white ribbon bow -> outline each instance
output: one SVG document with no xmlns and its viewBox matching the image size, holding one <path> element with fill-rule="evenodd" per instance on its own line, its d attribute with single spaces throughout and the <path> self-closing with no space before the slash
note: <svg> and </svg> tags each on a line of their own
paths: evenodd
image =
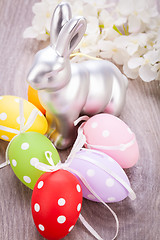
<svg viewBox="0 0 160 240">
<path fill-rule="evenodd" d="M 118 218 L 114 211 L 99 197 L 91 187 L 86 180 L 78 171 L 74 169 L 69 167 L 70 163 L 70 161 L 67 161 L 64 163 L 59 162 L 56 166 L 54 163 L 52 157 L 52 153 L 48 151 L 46 151 L 45 154 L 46 158 L 48 161 L 50 165 L 45 164 L 40 162 L 38 162 L 35 164 L 35 168 L 45 172 L 53 172 L 57 171 L 61 169 L 69 171 L 73 173 L 80 178 L 83 183 L 87 188 L 102 204 L 107 207 L 114 217 L 116 222 L 116 233 L 112 240 L 116 239 L 119 229 L 119 223 Z M 84 226 L 85 226 L 95 238 L 99 240 L 104 240 L 99 235 L 90 225 L 84 218 L 80 213 L 79 217 Z"/>
<path fill-rule="evenodd" d="M 18 135 L 21 133 L 23 133 L 27 131 L 33 124 L 35 120 L 39 113 L 39 110 L 35 108 L 34 108 L 29 116 L 27 121 L 25 125 L 24 122 L 24 115 L 23 100 L 21 97 L 19 100 L 19 106 L 20 122 L 20 130 L 18 130 L 4 126 L 0 125 L 0 130 L 1 130 L 12 133 L 17 134 L 16 136 L 12 138 L 12 139 L 9 143 L 7 147 L 5 157 L 6 161 L 4 163 L 0 164 L 0 169 L 10 164 L 8 156 L 8 150 L 11 143 L 14 139 Z"/>
<path fill-rule="evenodd" d="M 64 163 L 59 162 L 56 166 L 54 163 L 52 157 L 52 153 L 48 151 L 45 152 L 46 159 L 48 160 L 49 165 L 39 162 L 38 161 L 35 165 L 35 168 L 45 172 L 53 172 L 62 169 L 69 171 L 73 173 L 80 178 L 80 179 L 88 190 L 106 207 L 107 207 L 114 217 L 116 222 L 116 233 L 112 240 L 116 239 L 119 229 L 119 223 L 118 218 L 116 214 L 97 194 L 88 183 L 81 173 L 76 170 L 72 168 L 70 168 L 70 165 L 73 159 L 73 156 L 77 155 L 75 151 L 76 147 L 75 145 L 74 151 L 74 155 L 72 151 L 71 152 L 71 153 L 67 159 L 68 160 Z M 129 196 L 133 201 L 136 197 L 136 196 L 134 192 L 128 184 L 116 174 L 112 171 L 111 171 L 99 163 L 98 163 L 92 159 L 92 160 L 87 157 L 84 157 L 85 160 L 89 162 L 91 162 L 98 167 L 102 169 L 113 177 L 124 186 L 129 193 L 128 197 Z M 104 240 L 99 235 L 89 224 L 84 218 L 81 214 L 80 214 L 79 218 L 83 224 L 90 232 L 95 238 L 99 240 Z"/>
</svg>

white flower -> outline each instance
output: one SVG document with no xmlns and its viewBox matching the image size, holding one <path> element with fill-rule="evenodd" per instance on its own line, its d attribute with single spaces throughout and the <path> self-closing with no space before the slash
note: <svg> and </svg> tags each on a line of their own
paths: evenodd
<svg viewBox="0 0 160 240">
<path fill-rule="evenodd" d="M 110 7 L 114 7 L 115 5 L 115 3 L 114 0 L 111 4 L 110 1 L 108 4 L 108 1 L 104 0 L 96 1 L 98 0 L 83 0 L 84 4 L 90 4 L 90 6 L 92 6 L 99 11 L 100 10 Z"/>
<path fill-rule="evenodd" d="M 90 16 L 89 18 L 88 16 L 88 20 L 86 32 L 83 38 L 77 48 L 78 49 L 82 52 L 86 54 L 91 54 L 95 56 L 98 52 L 99 52 L 97 44 L 98 44 L 100 30 L 99 27 L 99 23 L 97 18 L 95 17 Z"/>
<path fill-rule="evenodd" d="M 49 36 L 50 28 L 50 24 L 53 12 L 57 4 L 57 2 L 49 0 L 43 0 L 43 1 L 39 3 L 35 3 L 32 8 L 32 10 L 35 15 L 32 22 L 32 26 L 28 28 L 24 31 L 23 36 L 25 38 L 36 38 L 39 40 L 47 40 Z"/>
<path fill-rule="evenodd" d="M 100 49 L 101 50 L 100 55 L 102 58 L 112 59 L 115 63 L 120 65 L 124 64 L 124 62 L 128 59 L 128 55 L 126 51 L 122 50 L 124 49 L 118 47 L 114 41 L 113 42 L 111 41 L 100 40 L 98 45 Z"/>
<path fill-rule="evenodd" d="M 123 35 L 125 36 L 120 36 L 115 39 L 115 42 L 118 47 L 123 49 L 127 51 L 127 53 L 131 56 L 141 49 L 145 47 L 147 44 L 148 37 L 147 34 L 143 33 L 138 33 L 140 34 L 135 34 L 127 36 Z"/>
<path fill-rule="evenodd" d="M 143 57 L 135 57 L 131 58 L 128 62 L 128 67 L 131 69 L 135 69 L 139 68 L 139 75 L 145 82 L 149 82 L 155 79 L 157 75 L 157 71 L 159 67 L 159 63 L 157 66 L 158 68 L 155 67 L 155 63 L 156 64 L 160 62 L 160 48 L 159 50 L 155 50 L 147 52 Z"/>
<path fill-rule="evenodd" d="M 120 35 L 113 29 L 114 18 L 107 10 L 103 9 L 99 14 L 99 26 L 101 29 L 101 37 L 102 39 L 113 40 Z"/>
<path fill-rule="evenodd" d="M 84 18 L 86 14 L 84 10 L 84 5 L 83 1 L 77 0 L 75 1 L 71 4 L 70 4 L 72 12 L 72 15 L 75 16 L 84 16 Z M 70 3 L 70 1 L 66 1 L 69 3 Z"/>
<path fill-rule="evenodd" d="M 124 73 L 128 78 L 135 79 L 139 76 L 139 68 L 138 67 L 133 69 L 130 69 L 128 66 L 128 62 L 125 62 L 123 66 L 123 71 Z"/>
<path fill-rule="evenodd" d="M 128 20 L 129 32 L 132 33 L 141 32 L 148 28 L 148 25 L 150 25 L 150 21 L 155 17 L 158 16 L 158 13 L 155 1 L 153 0 L 119 0 L 119 2 L 117 8 L 117 13 L 118 11 L 121 16 L 124 16 L 128 18 Z"/>
</svg>

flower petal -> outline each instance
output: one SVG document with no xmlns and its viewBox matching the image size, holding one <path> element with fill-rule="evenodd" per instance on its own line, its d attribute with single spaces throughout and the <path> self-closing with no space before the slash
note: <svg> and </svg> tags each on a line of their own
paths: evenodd
<svg viewBox="0 0 160 240">
<path fill-rule="evenodd" d="M 111 41 L 107 41 L 101 40 L 100 42 L 99 40 L 98 46 L 101 51 L 100 56 L 102 56 L 104 58 L 111 58 L 113 53 L 112 50 L 114 46 L 114 45 Z"/>
<path fill-rule="evenodd" d="M 140 68 L 132 69 L 128 68 L 128 66 L 126 62 L 123 66 L 123 71 L 128 78 L 135 79 L 139 76 L 139 74 L 138 69 Z"/>
<path fill-rule="evenodd" d="M 113 53 L 112 58 L 116 64 L 122 65 L 128 60 L 128 56 L 127 52 L 122 49 L 116 48 L 118 49 L 114 49 Z"/>
<path fill-rule="evenodd" d="M 139 75 L 143 81 L 144 80 L 146 82 L 151 82 L 149 81 L 155 80 L 157 73 L 157 72 L 152 70 L 151 67 L 152 66 L 148 64 L 144 64 L 146 65 L 141 66 L 139 70 Z"/>
<path fill-rule="evenodd" d="M 117 26 L 121 26 L 127 22 L 127 18 L 125 17 L 119 17 L 115 22 L 114 24 Z"/>
<path fill-rule="evenodd" d="M 131 33 L 135 33 L 139 31 L 141 26 L 141 22 L 139 18 L 135 15 L 130 15 L 128 19 L 129 32 Z"/>
<path fill-rule="evenodd" d="M 141 57 L 132 57 L 134 58 L 130 58 L 128 62 L 128 66 L 130 69 L 134 69 L 140 66 L 144 63 L 144 59 Z"/>
<path fill-rule="evenodd" d="M 127 16 L 132 12 L 134 8 L 134 4 L 132 0 L 126 0 L 128 1 L 124 0 L 119 0 L 118 4 L 117 9 L 123 16 Z"/>
<path fill-rule="evenodd" d="M 160 61 L 160 49 L 157 50 L 153 49 L 152 51 L 148 51 L 144 56 L 145 59 L 148 59 L 151 64 L 155 64 L 155 63 Z"/>
<path fill-rule="evenodd" d="M 33 27 L 28 27 L 28 29 L 27 27 L 23 33 L 23 38 L 36 38 L 37 37 L 37 33 Z"/>
<path fill-rule="evenodd" d="M 128 54 L 131 56 L 138 50 L 139 46 L 140 45 L 132 43 L 128 45 L 127 50 Z"/>
</svg>

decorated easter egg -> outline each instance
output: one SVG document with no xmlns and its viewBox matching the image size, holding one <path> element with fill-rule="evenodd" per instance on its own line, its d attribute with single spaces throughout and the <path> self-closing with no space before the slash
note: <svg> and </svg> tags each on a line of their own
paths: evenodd
<svg viewBox="0 0 160 240">
<path fill-rule="evenodd" d="M 41 134 L 36 132 L 25 132 L 27 133 L 22 133 L 15 137 L 10 144 L 8 150 L 8 155 L 10 162 L 12 168 L 15 174 L 20 180 L 22 182 L 28 187 L 32 189 L 33 189 L 35 184 L 38 179 L 44 172 L 39 170 L 35 168 L 36 164 L 40 162 L 48 165 L 48 162 L 46 153 L 51 155 L 54 163 L 56 165 L 60 160 L 59 154 L 55 148 L 52 143 L 48 138 Z"/>
<path fill-rule="evenodd" d="M 127 185 L 128 189 L 132 191 L 130 187 L 130 183 L 128 178 L 124 171 L 117 162 L 107 155 L 99 151 L 94 150 L 82 149 L 76 155 L 73 159 L 69 167 L 79 172 L 82 177 L 83 177 L 98 196 L 105 202 L 116 202 L 120 201 L 124 199 L 128 196 L 129 192 L 124 185 Z M 83 195 L 83 197 L 93 201 L 99 202 L 100 200 L 96 198 L 96 196 L 86 187 L 78 176 L 77 177 L 81 184 Z"/>
<path fill-rule="evenodd" d="M 105 153 L 114 159 L 119 163 L 122 168 L 127 168 L 131 167 L 138 161 L 139 155 L 139 150 L 135 135 L 131 130 L 123 121 L 116 117 L 112 115 L 103 113 L 105 114 L 99 114 L 92 117 L 85 123 L 83 130 L 83 132 L 86 138 L 86 146 L 87 148 L 96 149 Z"/>
<path fill-rule="evenodd" d="M 4 140 L 9 141 L 16 135 L 17 135 L 19 130 L 20 130 L 20 112 L 19 108 L 20 98 L 19 97 L 6 95 L 7 96 L 0 96 L 0 138 Z M 36 119 L 27 131 L 31 131 L 40 132 L 41 134 L 45 134 L 48 128 L 48 124 L 46 119 L 42 113 L 31 103 L 24 99 L 23 100 L 23 106 L 24 118 L 23 120 L 25 125 L 30 115 L 31 116 L 37 109 L 38 113 Z"/>
<path fill-rule="evenodd" d="M 82 202 L 82 194 L 81 187 L 79 182 L 75 176 L 69 172 L 61 169 L 57 171 L 49 173 L 44 173 L 38 180 L 35 186 L 33 191 L 31 203 L 33 219 L 38 230 L 43 237 L 50 240 L 57 240 L 62 238 L 66 236 L 73 228 L 79 216 L 81 210 Z"/>
<path fill-rule="evenodd" d="M 46 113 L 46 111 L 41 104 L 38 96 L 38 91 L 34 89 L 30 86 L 28 88 L 28 101 L 32 103 L 34 105 L 44 114 Z"/>
</svg>

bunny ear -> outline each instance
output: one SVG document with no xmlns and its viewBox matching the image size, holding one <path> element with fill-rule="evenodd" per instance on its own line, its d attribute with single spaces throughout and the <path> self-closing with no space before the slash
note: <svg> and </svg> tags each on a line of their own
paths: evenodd
<svg viewBox="0 0 160 240">
<path fill-rule="evenodd" d="M 58 5 L 54 11 L 53 16 L 51 21 L 50 36 L 50 40 L 51 46 L 53 46 L 55 45 L 59 34 L 63 26 L 70 20 L 72 16 L 71 11 L 71 9 L 68 3 L 62 3 Z"/>
<path fill-rule="evenodd" d="M 59 55 L 65 57 L 69 56 L 70 54 L 78 44 L 82 38 L 85 32 L 87 24 L 85 18 L 81 17 L 74 17 L 67 23 L 65 25 L 61 31 L 58 37 L 56 46 L 56 50 Z"/>
</svg>

